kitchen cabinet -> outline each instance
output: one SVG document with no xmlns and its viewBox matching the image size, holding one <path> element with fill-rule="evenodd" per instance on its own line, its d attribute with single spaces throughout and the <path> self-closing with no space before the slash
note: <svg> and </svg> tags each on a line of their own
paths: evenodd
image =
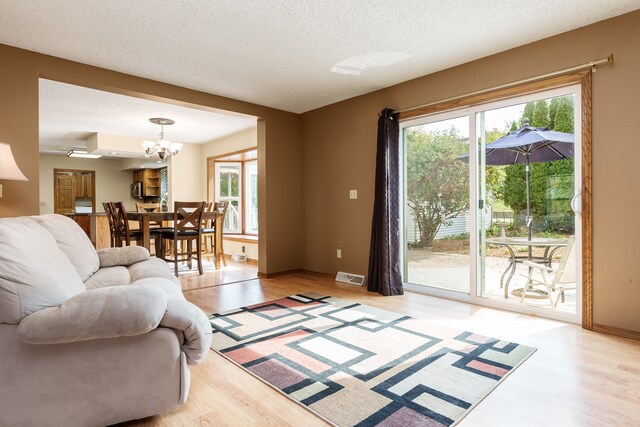
<svg viewBox="0 0 640 427">
<path fill-rule="evenodd" d="M 89 198 L 93 197 L 93 180 L 91 174 L 78 174 L 74 176 L 75 180 L 76 192 L 76 197 L 85 198 Z"/>
<path fill-rule="evenodd" d="M 94 196 L 94 181 L 95 171 L 70 170 L 54 169 L 54 213 L 63 214 L 72 214 L 76 212 L 76 199 L 91 199 L 91 205 L 88 200 L 83 201 L 83 205 L 94 207 L 95 203 Z"/>
<path fill-rule="evenodd" d="M 97 213 L 95 214 L 91 214 L 87 216 L 90 220 L 90 239 L 96 248 L 97 249 L 107 248 L 111 247 L 111 240 L 110 229 L 106 215 L 102 213 Z"/>
<path fill-rule="evenodd" d="M 83 230 L 90 238 L 91 229 L 90 231 L 91 223 L 91 219 L 89 215 L 87 214 L 78 214 L 80 215 L 75 215 L 74 218 L 76 222 Z"/>
<path fill-rule="evenodd" d="M 142 182 L 142 197 L 160 197 L 160 169 L 141 169 L 133 172 L 133 182 Z"/>
</svg>

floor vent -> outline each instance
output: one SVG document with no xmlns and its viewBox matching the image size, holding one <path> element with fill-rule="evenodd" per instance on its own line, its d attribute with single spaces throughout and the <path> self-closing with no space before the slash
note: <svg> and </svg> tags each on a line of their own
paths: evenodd
<svg viewBox="0 0 640 427">
<path fill-rule="evenodd" d="M 355 285 L 360 286 L 364 285 L 365 281 L 365 276 L 343 272 L 338 272 L 335 281 L 342 282 Z"/>
<path fill-rule="evenodd" d="M 244 254 L 235 254 L 237 255 L 232 255 L 231 259 L 235 261 L 243 262 L 247 262 L 247 256 Z"/>
</svg>

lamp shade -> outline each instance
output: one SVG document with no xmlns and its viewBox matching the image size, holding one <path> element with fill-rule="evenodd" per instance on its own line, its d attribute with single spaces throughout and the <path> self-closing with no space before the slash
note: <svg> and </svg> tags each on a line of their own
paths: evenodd
<svg viewBox="0 0 640 427">
<path fill-rule="evenodd" d="M 10 145 L 8 143 L 0 142 L 0 180 L 7 180 L 28 181 L 17 165 L 12 153 Z"/>
</svg>

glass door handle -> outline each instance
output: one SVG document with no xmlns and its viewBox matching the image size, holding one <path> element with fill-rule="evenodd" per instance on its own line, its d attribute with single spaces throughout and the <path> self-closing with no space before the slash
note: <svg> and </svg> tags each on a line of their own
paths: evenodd
<svg viewBox="0 0 640 427">
<path fill-rule="evenodd" d="M 577 192 L 573 197 L 570 204 L 572 209 L 576 215 L 581 215 L 581 192 Z M 578 200 L 580 200 L 580 203 L 577 203 Z"/>
</svg>

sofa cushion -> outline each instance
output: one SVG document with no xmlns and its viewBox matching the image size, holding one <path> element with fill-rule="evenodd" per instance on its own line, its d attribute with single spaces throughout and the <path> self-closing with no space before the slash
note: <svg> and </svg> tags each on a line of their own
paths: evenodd
<svg viewBox="0 0 640 427">
<path fill-rule="evenodd" d="M 66 216 L 54 214 L 48 214 L 44 215 L 30 217 L 35 221 L 48 230 L 55 239 L 58 246 L 67 257 L 78 273 L 82 281 L 86 280 L 97 271 L 100 266 L 100 262 L 98 256 L 94 247 L 87 235 L 77 223 Z"/>
<path fill-rule="evenodd" d="M 127 268 L 123 266 L 114 266 L 116 267 L 101 268 L 87 280 L 84 283 L 87 290 L 114 286 L 129 285 L 131 281 L 131 277 Z"/>
<path fill-rule="evenodd" d="M 141 279 L 131 283 L 132 286 L 143 285 L 149 286 L 161 289 L 166 293 L 168 297 L 172 298 L 185 299 L 180 286 L 179 281 L 177 285 L 174 281 L 163 278 L 155 277 L 153 278 L 149 278 Z"/>
<path fill-rule="evenodd" d="M 17 324 L 26 316 L 41 309 L 59 305 L 73 296 L 85 291 L 85 287 L 80 278 L 78 273 L 67 257 L 58 246 L 55 239 L 46 229 L 30 218 L 8 218 L 0 219 L 0 323 Z"/>
<path fill-rule="evenodd" d="M 127 246 L 125 247 L 108 248 L 100 249 L 97 252 L 99 259 L 101 268 L 119 266 L 128 266 L 149 259 L 150 257 L 149 251 L 145 248 L 141 246 Z"/>
<path fill-rule="evenodd" d="M 131 277 L 132 283 L 141 279 L 153 277 L 160 277 L 168 279 L 172 279 L 174 276 L 171 270 L 166 262 L 156 257 L 152 257 L 147 260 L 136 263 L 128 267 Z"/>
</svg>

